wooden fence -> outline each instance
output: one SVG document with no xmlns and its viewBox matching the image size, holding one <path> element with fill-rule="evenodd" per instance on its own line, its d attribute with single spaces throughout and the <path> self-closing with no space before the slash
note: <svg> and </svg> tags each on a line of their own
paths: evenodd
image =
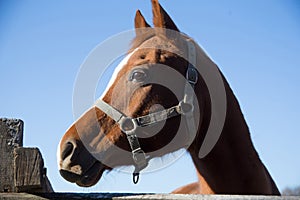
<svg viewBox="0 0 300 200">
<path fill-rule="evenodd" d="M 23 147 L 23 121 L 18 119 L 11 119 L 1 118 L 0 121 L 0 192 L 29 192 L 33 193 L 42 192 L 53 192 L 51 185 L 46 175 L 46 167 L 45 169 L 42 156 L 38 148 L 27 148 Z"/>
<path fill-rule="evenodd" d="M 299 197 L 287 196 L 278 197 L 272 196 L 256 196 L 234 195 L 190 195 L 168 194 L 146 194 L 148 195 L 142 194 L 132 194 L 110 193 L 106 194 L 102 193 L 84 193 L 86 194 L 78 193 L 42 193 L 38 194 L 18 193 L 0 193 L 0 200 L 60 200 L 71 200 L 86 199 L 97 200 L 95 199 L 102 200 L 299 200 Z"/>
<path fill-rule="evenodd" d="M 81 199 L 132 200 L 138 200 L 142 199 L 153 200 L 176 200 L 224 200 L 274 200 L 300 200 L 300 197 L 284 196 L 286 197 L 264 196 L 254 196 L 232 195 L 187 195 L 165 194 L 139 194 L 117 193 L 55 193 L 52 188 L 50 183 L 47 177 L 42 156 L 38 148 L 27 148 L 23 147 L 23 121 L 18 119 L 10 119 L 0 118 L 0 200 L 34 200 L 57 199 L 76 200 Z"/>
</svg>

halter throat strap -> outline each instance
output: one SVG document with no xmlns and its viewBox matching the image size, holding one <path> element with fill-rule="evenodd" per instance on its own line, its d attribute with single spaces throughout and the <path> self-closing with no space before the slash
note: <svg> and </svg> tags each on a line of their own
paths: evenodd
<svg viewBox="0 0 300 200">
<path fill-rule="evenodd" d="M 136 185 L 139 179 L 139 172 L 148 166 L 148 164 L 150 157 L 145 154 L 140 145 L 137 135 L 137 128 L 142 127 L 149 126 L 168 119 L 176 116 L 183 115 L 185 116 L 188 129 L 188 131 L 196 131 L 196 128 L 193 116 L 193 111 L 194 87 L 198 80 L 198 74 L 197 69 L 193 66 L 196 66 L 196 52 L 194 43 L 190 40 L 187 40 L 188 52 L 188 56 L 189 62 L 186 73 L 186 78 L 189 84 L 186 84 L 184 94 L 184 99 L 177 105 L 164 110 L 152 113 L 142 116 L 136 118 L 132 118 L 128 117 L 123 113 L 99 98 L 95 103 L 95 106 L 116 122 L 119 126 L 123 133 L 125 133 L 130 146 L 134 163 L 135 169 L 133 173 L 133 181 Z"/>
</svg>

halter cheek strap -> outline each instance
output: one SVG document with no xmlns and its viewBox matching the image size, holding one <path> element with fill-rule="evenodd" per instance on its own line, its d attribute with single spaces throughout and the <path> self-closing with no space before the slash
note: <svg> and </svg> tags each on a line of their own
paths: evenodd
<svg viewBox="0 0 300 200">
<path fill-rule="evenodd" d="M 137 130 L 137 127 L 142 127 L 149 126 L 168 119 L 180 115 L 184 115 L 186 120 L 188 132 L 196 133 L 196 127 L 193 112 L 194 108 L 193 104 L 194 100 L 194 87 L 198 80 L 198 73 L 195 67 L 196 65 L 196 52 L 195 47 L 192 41 L 187 40 L 188 48 L 188 58 L 189 64 L 187 68 L 186 74 L 186 78 L 189 84 L 186 84 L 184 94 L 183 100 L 179 102 L 179 104 L 170 108 L 166 109 L 146 115 L 135 118 L 128 117 L 124 114 L 112 106 L 100 99 L 96 100 L 95 106 L 97 107 L 105 113 L 117 123 L 122 131 L 126 134 L 131 150 L 134 163 L 135 169 L 133 173 L 133 181 L 136 185 L 139 179 L 139 172 L 148 166 L 148 164 L 150 157 L 145 154 L 140 145 L 138 138 L 136 134 Z M 188 145 L 191 143 L 192 137 L 189 137 Z"/>
<path fill-rule="evenodd" d="M 196 51 L 195 46 L 192 41 L 188 40 L 187 42 L 188 50 L 188 60 L 189 62 L 186 74 L 186 78 L 190 85 L 186 84 L 185 87 L 184 97 L 183 102 L 188 105 L 192 106 L 191 112 L 187 112 L 185 115 L 185 119 L 189 135 L 190 134 L 196 134 L 197 130 L 197 127 L 195 123 L 194 114 L 193 112 L 194 108 L 194 94 L 195 96 L 194 87 L 198 80 L 198 74 L 197 69 L 193 66 L 196 66 Z M 194 137 L 189 136 L 191 137 L 188 137 L 188 141 L 187 144 L 191 144 Z"/>
<path fill-rule="evenodd" d="M 130 118 L 102 100 L 100 99 L 96 101 L 95 106 L 97 107 L 105 113 L 117 123 L 122 131 L 126 134 L 131 150 L 134 163 L 135 169 L 133 173 L 133 181 L 136 185 L 139 179 L 139 172 L 145 168 L 146 168 L 148 164 L 149 158 L 147 158 L 145 152 L 141 149 L 139 141 L 136 132 L 137 126 L 142 126 L 137 123 L 138 122 L 137 118 Z"/>
</svg>

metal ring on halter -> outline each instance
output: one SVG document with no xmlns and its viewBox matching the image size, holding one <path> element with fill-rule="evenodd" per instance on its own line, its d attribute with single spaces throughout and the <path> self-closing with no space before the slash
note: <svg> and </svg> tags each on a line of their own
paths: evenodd
<svg viewBox="0 0 300 200">
<path fill-rule="evenodd" d="M 133 183 L 136 184 L 138 183 L 139 179 L 139 172 L 136 173 L 135 171 L 133 174 Z"/>
<path fill-rule="evenodd" d="M 138 125 L 135 119 L 134 119 L 127 117 L 123 117 L 118 121 L 120 129 L 127 135 L 130 135 L 135 133 Z"/>
<path fill-rule="evenodd" d="M 183 101 L 180 101 L 178 105 L 180 109 L 180 113 L 183 115 L 185 115 L 194 111 L 194 105 L 192 104 L 187 103 Z"/>
</svg>

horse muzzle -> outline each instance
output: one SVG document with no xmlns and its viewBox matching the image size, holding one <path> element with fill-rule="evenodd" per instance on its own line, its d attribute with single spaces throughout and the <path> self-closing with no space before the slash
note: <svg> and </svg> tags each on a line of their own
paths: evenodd
<svg viewBox="0 0 300 200">
<path fill-rule="evenodd" d="M 98 182 L 106 168 L 102 163 L 97 160 L 88 152 L 80 141 L 75 139 L 70 139 L 60 144 L 58 151 L 58 163 L 59 171 L 62 177 L 68 181 L 76 184 L 82 187 L 89 187 L 96 184 Z"/>
</svg>

